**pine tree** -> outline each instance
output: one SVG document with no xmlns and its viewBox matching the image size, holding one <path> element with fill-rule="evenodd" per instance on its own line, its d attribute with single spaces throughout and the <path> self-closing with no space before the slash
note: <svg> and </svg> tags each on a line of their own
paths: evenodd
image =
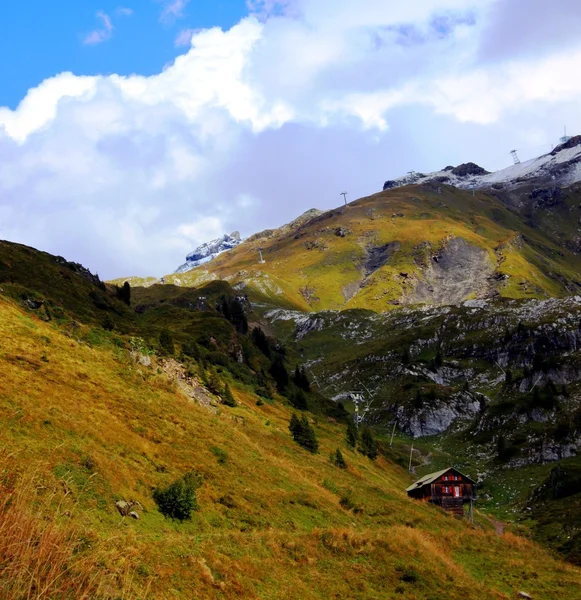
<svg viewBox="0 0 581 600">
<path fill-rule="evenodd" d="M 374 439 L 372 435 L 370 430 L 366 427 L 364 427 L 361 436 L 361 440 L 359 448 L 360 452 L 372 460 L 376 460 L 378 453 L 377 443 Z"/>
<path fill-rule="evenodd" d="M 130 306 L 131 302 L 131 288 L 129 282 L 125 281 L 122 287 L 116 287 L 116 294 L 119 299 L 120 300 L 129 306 Z"/>
<path fill-rule="evenodd" d="M 296 393 L 292 395 L 291 400 L 291 404 L 296 408 L 303 411 L 308 409 L 308 404 L 307 399 L 303 391 L 299 389 Z"/>
<path fill-rule="evenodd" d="M 302 429 L 300 421 L 296 414 L 293 413 L 290 422 L 289 427 L 289 431 L 290 431 L 294 441 L 298 442 L 301 437 Z"/>
<path fill-rule="evenodd" d="M 222 399 L 222 403 L 230 407 L 234 407 L 236 406 L 236 402 L 234 397 L 228 384 L 226 384 L 224 388 L 224 390 L 221 395 Z"/>
<path fill-rule="evenodd" d="M 300 420 L 293 412 L 289 426 L 289 431 L 290 431 L 294 441 L 312 453 L 317 453 L 319 447 L 315 432 L 309 422 L 308 418 L 304 414 Z"/>
<path fill-rule="evenodd" d="M 301 434 L 301 440 L 299 441 L 300 445 L 312 453 L 317 453 L 319 446 L 314 429 L 312 428 L 306 415 L 303 415 L 300 423 L 302 431 Z"/>
<path fill-rule="evenodd" d="M 277 355 L 272 364 L 269 371 L 273 377 L 275 381 L 277 389 L 279 393 L 283 393 L 288 386 L 289 382 L 289 376 L 281 356 Z"/>
<path fill-rule="evenodd" d="M 252 339 L 257 348 L 266 356 L 269 358 L 271 357 L 270 346 L 267 338 L 263 331 L 259 327 L 255 327 L 252 331 Z"/>
<path fill-rule="evenodd" d="M 309 392 L 311 388 L 309 380 L 305 370 L 305 367 L 303 365 L 300 372 L 301 386 L 304 391 Z"/>
<path fill-rule="evenodd" d="M 355 448 L 357 444 L 358 438 L 358 433 L 357 429 L 353 420 L 349 419 L 347 426 L 346 435 L 346 439 L 347 443 L 351 448 Z"/>
<path fill-rule="evenodd" d="M 172 332 L 167 329 L 163 329 L 159 335 L 159 343 L 163 354 L 173 356 L 175 351 Z"/>
</svg>

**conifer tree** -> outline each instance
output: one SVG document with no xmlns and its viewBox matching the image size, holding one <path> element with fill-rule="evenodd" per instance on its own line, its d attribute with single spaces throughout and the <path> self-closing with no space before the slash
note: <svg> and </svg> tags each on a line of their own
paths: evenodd
<svg viewBox="0 0 581 600">
<path fill-rule="evenodd" d="M 288 373 L 284 364 L 282 356 L 277 355 L 272 364 L 269 371 L 275 381 L 276 386 L 279 393 L 283 393 L 286 388 L 288 387 L 289 381 Z"/>
<path fill-rule="evenodd" d="M 290 431 L 294 441 L 298 442 L 301 436 L 302 430 L 301 424 L 299 419 L 296 414 L 293 413 L 290 422 L 289 427 L 289 431 Z"/>
<path fill-rule="evenodd" d="M 358 438 L 358 433 L 357 429 L 353 420 L 349 419 L 347 426 L 346 435 L 346 439 L 347 443 L 351 448 L 355 448 L 357 444 Z"/>
<path fill-rule="evenodd" d="M 313 453 L 317 453 L 319 446 L 314 429 L 311 426 L 307 416 L 303 415 L 300 423 L 302 431 L 301 434 L 301 441 L 300 439 L 299 444 L 309 451 Z"/>
<path fill-rule="evenodd" d="M 359 448 L 360 452 L 372 460 L 376 460 L 378 453 L 377 443 L 374 439 L 372 435 L 370 430 L 366 427 L 364 427 L 361 434 L 361 440 Z"/>
<path fill-rule="evenodd" d="M 307 410 L 308 406 L 307 399 L 303 391 L 299 389 L 296 393 L 292 395 L 291 400 L 291 404 L 296 408 L 300 410 Z"/>
<path fill-rule="evenodd" d="M 119 299 L 120 300 L 129 306 L 130 306 L 131 302 L 131 288 L 129 282 L 125 281 L 122 287 L 116 287 L 116 294 Z"/>
</svg>

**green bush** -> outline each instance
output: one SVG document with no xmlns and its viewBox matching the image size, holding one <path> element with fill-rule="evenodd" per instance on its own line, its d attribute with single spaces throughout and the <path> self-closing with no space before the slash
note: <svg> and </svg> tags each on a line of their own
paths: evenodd
<svg viewBox="0 0 581 600">
<path fill-rule="evenodd" d="M 202 483 L 202 476 L 194 472 L 188 472 L 165 488 L 157 488 L 153 494 L 153 498 L 157 505 L 160 512 L 166 517 L 178 520 L 190 520 L 192 511 L 199 509 L 196 496 L 196 492 Z"/>
<path fill-rule="evenodd" d="M 347 469 L 347 464 L 339 448 L 337 448 L 335 452 L 330 452 L 330 462 L 336 466 L 343 469 Z"/>
<path fill-rule="evenodd" d="M 234 397 L 228 384 L 226 384 L 223 391 L 221 395 L 222 403 L 230 407 L 234 407 L 237 405 Z"/>
<path fill-rule="evenodd" d="M 167 329 L 163 329 L 159 335 L 159 343 L 161 351 L 164 355 L 173 356 L 175 351 L 175 350 L 172 332 Z"/>
</svg>

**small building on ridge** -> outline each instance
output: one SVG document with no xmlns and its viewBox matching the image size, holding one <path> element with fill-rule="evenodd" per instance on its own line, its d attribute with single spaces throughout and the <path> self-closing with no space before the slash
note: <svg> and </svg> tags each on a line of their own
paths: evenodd
<svg viewBox="0 0 581 600">
<path fill-rule="evenodd" d="M 475 490 L 475 482 L 454 468 L 450 467 L 446 469 L 426 475 L 407 488 L 408 496 L 420 500 L 427 501 L 442 507 L 446 511 L 459 515 L 464 515 L 464 504 L 471 504 L 476 499 Z"/>
</svg>

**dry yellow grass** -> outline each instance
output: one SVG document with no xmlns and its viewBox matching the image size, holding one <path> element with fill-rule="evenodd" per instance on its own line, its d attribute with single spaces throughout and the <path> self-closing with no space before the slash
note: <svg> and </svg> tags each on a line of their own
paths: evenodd
<svg viewBox="0 0 581 600">
<path fill-rule="evenodd" d="M 343 446 L 343 427 L 320 417 L 314 425 L 322 448 L 315 457 L 295 445 L 288 434 L 289 408 L 277 401 L 256 407 L 256 397 L 242 389 L 232 389 L 240 406 L 215 414 L 184 397 L 164 374 L 135 364 L 125 349 L 87 346 L 48 323 L 40 322 L 0 296 L 0 424 L 4 449 L 12 458 L 1 465 L 5 481 L 25 475 L 21 488 L 3 487 L 1 528 L 16 533 L 23 552 L 5 552 L 13 544 L 0 542 L 3 571 L 20 587 L 6 598 L 33 597 L 38 589 L 54 590 L 43 597 L 66 598 L 72 586 L 78 585 L 79 597 L 128 598 L 364 598 L 451 599 L 512 598 L 520 588 L 541 599 L 575 598 L 581 586 L 581 573 L 523 538 L 497 537 L 493 531 L 456 520 L 433 507 L 409 500 L 403 490 L 409 479 L 399 467 L 382 459 L 373 462 Z M 152 501 L 152 488 L 165 485 L 192 468 L 203 474 L 204 483 L 198 494 L 200 509 L 189 522 L 177 523 L 163 518 Z M 145 507 L 138 521 L 120 518 L 113 503 L 120 498 L 138 500 Z M 350 467 L 345 472 L 332 466 L 327 455 L 339 446 Z M 338 501 L 348 492 L 361 511 L 345 510 Z M 217 461 L 215 448 L 226 454 L 223 463 Z"/>
</svg>

